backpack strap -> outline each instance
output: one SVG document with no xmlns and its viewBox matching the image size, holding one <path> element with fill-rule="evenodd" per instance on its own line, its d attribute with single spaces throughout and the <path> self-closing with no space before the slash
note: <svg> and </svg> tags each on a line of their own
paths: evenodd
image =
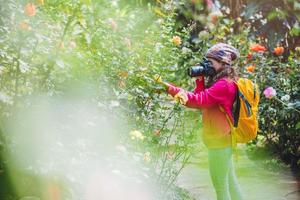
<svg viewBox="0 0 300 200">
<path fill-rule="evenodd" d="M 234 121 L 234 127 L 237 127 L 238 125 L 239 118 L 240 112 L 240 108 L 241 104 L 239 96 L 239 90 L 238 92 L 237 90 L 235 99 L 234 101 L 232 110 Z"/>
<path fill-rule="evenodd" d="M 245 103 L 247 111 L 247 115 L 248 117 L 252 115 L 251 106 L 249 102 L 245 97 L 239 90 L 238 93 L 239 97 L 241 97 Z"/>
</svg>

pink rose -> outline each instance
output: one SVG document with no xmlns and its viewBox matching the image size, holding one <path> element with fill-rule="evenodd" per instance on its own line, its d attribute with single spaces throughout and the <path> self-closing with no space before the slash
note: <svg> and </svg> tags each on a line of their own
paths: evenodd
<svg viewBox="0 0 300 200">
<path fill-rule="evenodd" d="M 275 95 L 276 97 L 276 90 L 272 87 L 268 87 L 263 91 L 265 92 L 263 92 L 266 98 L 270 99 L 274 97 Z"/>
</svg>

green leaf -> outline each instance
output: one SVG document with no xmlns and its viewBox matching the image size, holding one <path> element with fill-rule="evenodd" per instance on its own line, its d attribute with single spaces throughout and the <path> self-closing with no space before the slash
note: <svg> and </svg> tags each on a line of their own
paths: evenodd
<svg viewBox="0 0 300 200">
<path fill-rule="evenodd" d="M 293 36 L 297 36 L 300 35 L 300 29 L 298 21 L 297 23 L 295 23 L 294 27 L 290 30 L 290 34 Z"/>
<path fill-rule="evenodd" d="M 296 129 L 300 129 L 300 120 L 296 125 Z"/>
</svg>

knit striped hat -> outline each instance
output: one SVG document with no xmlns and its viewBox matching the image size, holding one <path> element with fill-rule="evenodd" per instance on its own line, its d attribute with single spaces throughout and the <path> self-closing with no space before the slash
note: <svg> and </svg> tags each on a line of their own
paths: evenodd
<svg viewBox="0 0 300 200">
<path fill-rule="evenodd" d="M 231 65 L 232 61 L 238 58 L 240 55 L 237 49 L 230 45 L 223 43 L 219 43 L 215 45 L 214 45 L 210 48 L 207 51 L 205 57 L 207 58 L 211 58 L 215 59 L 220 62 L 227 63 L 225 64 Z"/>
</svg>

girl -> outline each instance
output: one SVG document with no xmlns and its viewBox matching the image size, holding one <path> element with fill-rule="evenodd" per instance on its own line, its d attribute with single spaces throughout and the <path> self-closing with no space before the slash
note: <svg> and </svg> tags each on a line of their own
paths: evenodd
<svg viewBox="0 0 300 200">
<path fill-rule="evenodd" d="M 208 156 L 210 176 L 217 195 L 217 200 L 241 200 L 242 196 L 237 181 L 233 164 L 231 143 L 230 126 L 226 118 L 226 112 L 232 122 L 233 122 L 233 117 L 232 110 L 237 91 L 237 87 L 234 82 L 234 81 L 238 80 L 234 70 L 231 66 L 232 61 L 239 57 L 239 53 L 237 49 L 228 44 L 220 43 L 209 48 L 205 56 L 210 62 L 215 72 L 214 75 L 208 77 L 208 83 L 205 88 L 204 76 L 196 78 L 196 87 L 194 92 L 188 92 L 182 89 L 167 83 L 164 83 L 169 94 L 179 99 L 181 103 L 188 107 L 201 109 L 203 113 L 203 140 L 208 149 Z"/>
</svg>

